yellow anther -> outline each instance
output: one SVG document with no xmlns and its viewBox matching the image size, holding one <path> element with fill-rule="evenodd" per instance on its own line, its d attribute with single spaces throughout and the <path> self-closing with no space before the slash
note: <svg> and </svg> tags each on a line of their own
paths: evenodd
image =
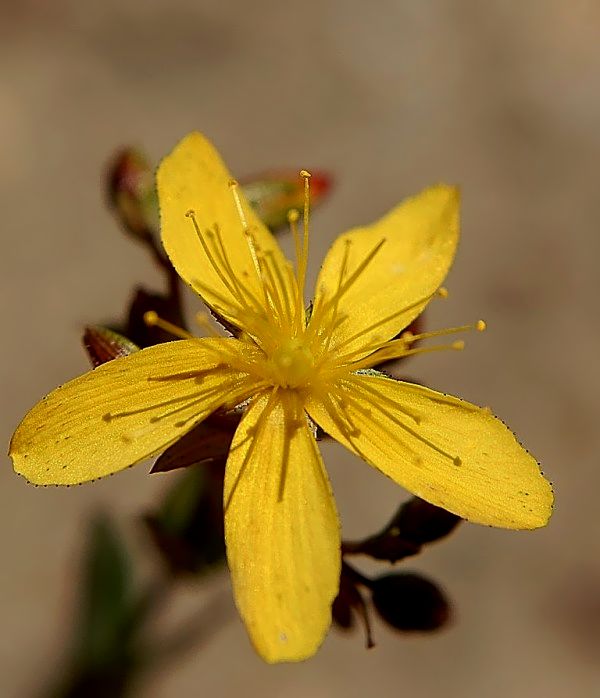
<svg viewBox="0 0 600 698">
<path fill-rule="evenodd" d="M 449 296 L 449 292 L 447 288 L 442 286 L 438 288 L 437 293 L 437 294 L 440 298 L 445 299 Z"/>
<path fill-rule="evenodd" d="M 298 221 L 300 216 L 299 211 L 296 209 L 290 209 L 287 213 L 287 219 L 289 223 L 294 223 Z"/>
<path fill-rule="evenodd" d="M 147 326 L 153 326 L 157 324 L 159 317 L 155 311 L 146 311 L 143 317 L 144 321 Z"/>
<path fill-rule="evenodd" d="M 237 180 L 232 178 L 228 181 L 228 185 L 231 189 L 232 188 L 239 186 L 239 184 Z"/>
<path fill-rule="evenodd" d="M 462 340 L 457 340 L 450 345 L 452 349 L 457 350 L 463 350 L 465 346 L 465 342 Z"/>
<path fill-rule="evenodd" d="M 475 326 L 476 330 L 480 332 L 482 332 L 486 330 L 487 326 L 484 320 L 478 320 Z"/>
<path fill-rule="evenodd" d="M 300 171 L 300 176 L 304 178 L 309 178 L 312 176 L 311 173 L 304 169 Z"/>
</svg>

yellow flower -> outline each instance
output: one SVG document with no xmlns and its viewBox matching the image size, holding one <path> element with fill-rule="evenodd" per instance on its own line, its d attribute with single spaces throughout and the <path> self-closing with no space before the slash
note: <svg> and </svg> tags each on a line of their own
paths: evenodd
<svg viewBox="0 0 600 698">
<path fill-rule="evenodd" d="M 307 266 L 310 175 L 304 171 L 306 199 L 302 221 L 296 211 L 289 214 L 297 252 L 295 269 L 249 207 L 212 145 L 199 133 L 189 134 L 162 163 L 157 173 L 164 246 L 179 274 L 221 318 L 239 330 L 238 338 L 189 338 L 155 346 L 105 364 L 55 390 L 30 411 L 15 433 L 10 447 L 15 469 L 34 484 L 76 484 L 113 473 L 160 452 L 217 409 L 248 404 L 234 438 L 227 464 L 224 497 L 227 553 L 236 602 L 257 652 L 269 662 L 302 660 L 315 652 L 327 631 L 340 576 L 340 528 L 331 489 L 314 436 L 315 424 L 412 493 L 473 522 L 512 529 L 532 529 L 546 524 L 551 512 L 553 495 L 535 460 L 520 446 L 511 432 L 488 410 L 417 385 L 400 382 L 368 369 L 384 360 L 435 349 L 415 348 L 414 341 L 454 331 L 398 336 L 437 293 L 452 261 L 458 237 L 458 191 L 440 184 L 406 200 L 375 224 L 346 232 L 332 245 L 318 277 L 312 310 L 305 310 L 304 285 Z"/>
</svg>

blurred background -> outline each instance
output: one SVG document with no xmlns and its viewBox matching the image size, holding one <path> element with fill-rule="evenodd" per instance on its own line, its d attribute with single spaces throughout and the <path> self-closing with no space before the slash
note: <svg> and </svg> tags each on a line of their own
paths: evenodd
<svg viewBox="0 0 600 698">
<path fill-rule="evenodd" d="M 361 633 L 346 637 L 333 631 L 316 657 L 301 665 L 266 666 L 254 653 L 230 601 L 226 572 L 185 585 L 162 619 L 168 626 L 218 597 L 225 610 L 207 638 L 152 677 L 139 694 L 153 698 L 181 695 L 323 697 L 438 695 L 469 697 L 592 695 L 600 683 L 600 574 L 598 502 L 598 263 L 600 256 L 600 41 L 600 6 L 590 1 L 475 2 L 383 0 L 375 5 L 345 0 L 223 2 L 215 0 L 75 1 L 0 1 L 0 198 L 2 215 L 0 285 L 3 322 L 0 397 L 2 443 L 6 444 L 23 414 L 46 392 L 89 367 L 80 344 L 81 326 L 122 314 L 135 281 L 157 286 L 157 275 L 147 255 L 119 233 L 103 195 L 106 166 L 117 147 L 137 144 L 158 161 L 188 130 L 200 129 L 212 138 L 237 177 L 276 166 L 323 168 L 335 174 L 335 193 L 314 217 L 311 274 L 334 237 L 350 226 L 372 221 L 405 196 L 437 181 L 457 182 L 462 187 L 464 210 L 462 243 L 448 283 L 450 298 L 432 304 L 426 320 L 432 328 L 486 318 L 490 331 L 468 339 L 466 352 L 419 357 L 402 370 L 428 385 L 490 407 L 512 427 L 555 484 L 557 506 L 549 528 L 535 533 L 511 533 L 464 524 L 449 540 L 405 565 L 436 577 L 456 603 L 454 624 L 435 636 L 401 637 L 376 623 L 376 648 L 366 652 Z M 70 631 L 85 524 L 95 511 L 109 509 L 134 547 L 145 544 L 135 519 L 167 487 L 168 474 L 149 477 L 145 464 L 100 482 L 69 489 L 35 488 L 13 474 L 7 457 L 1 470 L 0 693 L 8 698 L 34 695 L 59 666 Z M 397 487 L 332 444 L 324 447 L 347 538 L 376 530 L 402 498 Z"/>
</svg>

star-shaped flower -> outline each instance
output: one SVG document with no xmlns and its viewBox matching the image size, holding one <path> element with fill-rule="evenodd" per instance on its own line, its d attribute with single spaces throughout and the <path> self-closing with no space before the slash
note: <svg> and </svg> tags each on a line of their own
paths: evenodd
<svg viewBox="0 0 600 698">
<path fill-rule="evenodd" d="M 269 662 L 302 660 L 315 652 L 327 632 L 340 577 L 340 527 L 331 489 L 315 438 L 315 424 L 413 494 L 473 522 L 512 529 L 533 529 L 548 523 L 553 495 L 535 460 L 521 447 L 507 427 L 486 409 L 417 385 L 399 382 L 369 369 L 383 361 L 439 348 L 416 348 L 414 342 L 453 331 L 399 336 L 439 289 L 453 259 L 458 237 L 458 196 L 454 187 L 436 185 L 405 201 L 372 226 L 353 229 L 337 239 L 326 258 L 317 281 L 313 305 L 306 311 L 304 291 L 308 252 L 310 174 L 304 171 L 306 198 L 304 215 L 289 214 L 297 252 L 295 268 L 285 257 L 268 230 L 253 213 L 212 145 L 201 134 L 190 133 L 163 162 L 157 172 L 163 244 L 178 273 L 237 336 L 229 338 L 188 338 L 148 348 L 103 365 L 55 390 L 28 413 L 13 437 L 10 450 L 16 470 L 34 484 L 75 484 L 113 473 L 160 452 L 217 409 L 246 405 L 227 460 L 224 497 L 227 553 L 236 602 L 257 652 Z"/>
</svg>

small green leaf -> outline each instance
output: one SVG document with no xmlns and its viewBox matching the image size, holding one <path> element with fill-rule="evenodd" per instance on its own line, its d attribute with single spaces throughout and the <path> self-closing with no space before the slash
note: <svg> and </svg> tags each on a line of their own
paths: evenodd
<svg viewBox="0 0 600 698">
<path fill-rule="evenodd" d="M 134 593 L 129 556 L 121 541 L 120 537 L 107 516 L 99 515 L 92 521 L 87 549 L 84 553 L 82 575 L 77 652 L 80 664 L 102 666 L 113 663 L 128 644 L 132 608 L 134 603 Z"/>
</svg>

